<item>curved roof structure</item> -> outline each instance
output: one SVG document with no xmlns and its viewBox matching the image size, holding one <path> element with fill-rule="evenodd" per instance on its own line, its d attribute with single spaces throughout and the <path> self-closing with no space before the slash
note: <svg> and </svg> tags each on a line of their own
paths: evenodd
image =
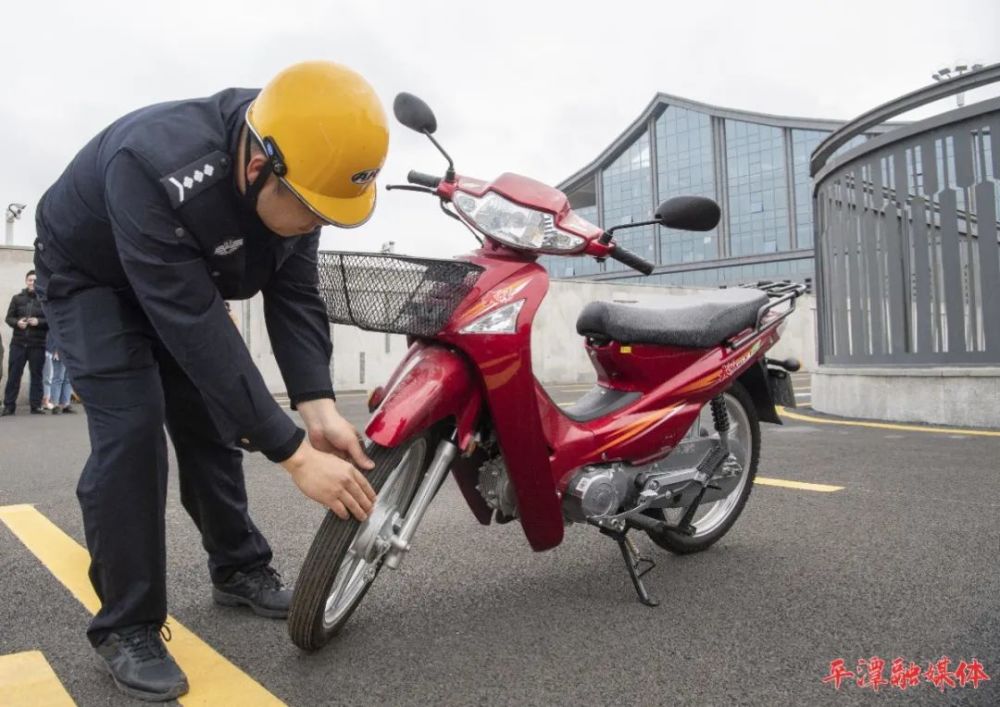
<svg viewBox="0 0 1000 707">
<path fill-rule="evenodd" d="M 627 126 L 619 136 L 590 162 L 559 183 L 558 188 L 567 191 L 576 186 L 579 181 L 615 158 L 638 136 L 644 131 L 650 120 L 657 117 L 670 106 L 675 106 L 720 119 L 727 119 L 785 128 L 832 132 L 844 126 L 848 121 L 842 120 L 785 116 L 721 107 L 665 93 L 659 91 L 632 123 Z M 902 122 L 888 122 L 869 128 L 870 134 L 880 134 L 908 123 Z"/>
<path fill-rule="evenodd" d="M 559 184 L 579 214 L 603 227 L 648 221 L 660 200 L 683 194 L 694 194 L 714 198 L 720 205 L 724 218 L 711 233 L 690 233 L 649 226 L 619 231 L 616 238 L 626 247 L 656 264 L 654 275 L 642 278 L 618 263 L 554 257 L 542 258 L 554 277 L 634 280 L 648 283 L 715 286 L 758 279 L 787 277 L 810 279 L 813 273 L 813 234 L 809 158 L 814 148 L 847 121 L 776 115 L 721 107 L 658 92 L 644 109 L 603 151 Z M 841 148 L 848 151 L 864 140 L 902 125 L 887 123 L 872 127 Z"/>
</svg>

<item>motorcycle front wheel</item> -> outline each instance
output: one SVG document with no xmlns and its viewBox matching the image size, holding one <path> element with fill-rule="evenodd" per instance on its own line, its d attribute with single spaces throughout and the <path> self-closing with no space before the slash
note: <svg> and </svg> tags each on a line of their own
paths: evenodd
<svg viewBox="0 0 1000 707">
<path fill-rule="evenodd" d="M 293 643 L 304 650 L 311 651 L 319 649 L 339 633 L 362 600 L 381 570 L 383 558 L 369 561 L 357 551 L 360 538 L 363 542 L 368 534 L 389 523 L 398 531 L 398 520 L 405 516 L 432 459 L 435 446 L 430 434 L 424 434 L 394 448 L 386 448 L 371 442 L 366 447 L 366 453 L 375 463 L 375 468 L 365 475 L 378 495 L 368 520 L 361 522 L 351 517 L 345 521 L 328 511 L 312 543 L 297 580 L 288 617 L 288 630 Z"/>
<path fill-rule="evenodd" d="M 729 436 L 731 453 L 742 468 L 741 477 L 734 488 L 726 497 L 710 503 L 701 504 L 691 522 L 697 531 L 691 536 L 669 530 L 657 533 L 649 532 L 649 536 L 657 545 L 677 554 L 689 554 L 705 550 L 726 534 L 738 518 L 747 503 L 757 471 L 761 440 L 760 425 L 752 398 L 741 383 L 737 382 L 723 394 L 730 423 Z M 647 511 L 647 514 L 675 526 L 684 514 L 685 508 Z M 700 430 L 717 437 L 708 404 L 701 411 L 699 419 L 694 423 Z"/>
</svg>

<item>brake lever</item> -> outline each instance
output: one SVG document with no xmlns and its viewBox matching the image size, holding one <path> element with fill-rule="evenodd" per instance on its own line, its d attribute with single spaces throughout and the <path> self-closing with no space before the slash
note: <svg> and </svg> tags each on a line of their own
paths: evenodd
<svg viewBox="0 0 1000 707">
<path fill-rule="evenodd" d="M 436 190 L 425 187 L 414 185 L 387 184 L 385 188 L 387 191 L 400 190 L 418 192 L 432 194 L 436 194 Z"/>
</svg>

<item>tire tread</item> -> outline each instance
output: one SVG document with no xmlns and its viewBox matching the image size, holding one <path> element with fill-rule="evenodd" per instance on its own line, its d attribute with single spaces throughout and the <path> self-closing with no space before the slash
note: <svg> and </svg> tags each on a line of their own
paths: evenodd
<svg viewBox="0 0 1000 707">
<path fill-rule="evenodd" d="M 323 627 L 323 617 L 327 599 L 338 569 L 360 525 L 353 516 L 344 521 L 328 510 L 313 540 L 298 576 L 287 621 L 289 635 L 295 645 L 306 651 L 315 651 L 323 646 L 338 633 L 360 603 L 371 584 L 366 587 L 354 605 L 338 623 L 328 630 Z M 408 444 L 388 449 L 369 441 L 365 450 L 376 466 L 367 476 L 370 484 L 378 493 L 401 460 Z M 421 474 L 425 473 L 433 450 L 428 439 L 428 451 Z"/>
</svg>

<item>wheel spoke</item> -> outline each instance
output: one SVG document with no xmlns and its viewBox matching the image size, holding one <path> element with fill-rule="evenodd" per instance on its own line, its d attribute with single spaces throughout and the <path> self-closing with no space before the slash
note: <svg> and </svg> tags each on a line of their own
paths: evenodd
<svg viewBox="0 0 1000 707">
<path fill-rule="evenodd" d="M 327 611 L 329 611 L 338 605 L 342 603 L 342 599 L 363 569 L 366 564 L 363 559 L 355 555 L 347 557 L 339 569 L 327 602 Z"/>
</svg>

